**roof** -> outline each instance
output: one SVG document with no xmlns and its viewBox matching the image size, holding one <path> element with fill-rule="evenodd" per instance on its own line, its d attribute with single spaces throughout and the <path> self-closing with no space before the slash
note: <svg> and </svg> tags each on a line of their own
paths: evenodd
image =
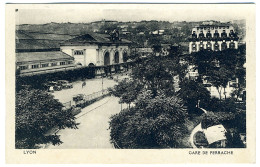
<svg viewBox="0 0 260 167">
<path fill-rule="evenodd" d="M 51 60 L 64 59 L 74 59 L 74 58 L 63 52 L 59 51 L 52 51 L 50 52 L 26 52 L 16 53 L 16 61 L 19 62 L 24 62 L 41 61 Z"/>
<path fill-rule="evenodd" d="M 22 49 L 26 50 L 30 50 L 35 49 L 33 50 L 42 49 L 50 49 L 50 47 L 36 40 L 32 39 L 16 39 L 16 49 L 20 50 Z"/>
<path fill-rule="evenodd" d="M 51 47 L 41 42 L 40 42 L 32 37 L 24 31 L 19 30 L 17 31 L 16 32 L 16 49 L 19 50 L 30 50 L 34 49 L 32 50 L 43 49 L 50 49 Z"/>
<path fill-rule="evenodd" d="M 16 49 L 19 50 L 40 50 L 45 49 L 60 48 L 60 46 L 59 44 L 65 40 L 72 39 L 70 38 L 76 37 L 71 35 L 65 34 L 57 34 L 49 33 L 31 32 L 21 30 L 17 30 L 16 33 Z"/>
<path fill-rule="evenodd" d="M 124 39 L 119 40 L 115 41 L 111 41 L 110 39 L 110 35 L 106 34 L 90 33 L 88 33 L 83 35 L 67 40 L 60 44 L 64 46 L 69 45 L 76 45 L 93 44 L 91 43 L 100 44 L 130 44 L 131 42 L 131 41 Z"/>
<path fill-rule="evenodd" d="M 65 34 L 60 34 L 48 33 L 32 32 L 27 32 L 28 35 L 33 38 L 36 39 L 47 40 L 45 39 L 50 40 L 60 40 L 62 41 L 70 39 L 74 37 L 76 37 L 71 35 Z"/>
<path fill-rule="evenodd" d="M 223 140 L 227 139 L 226 138 L 225 134 L 226 132 L 226 130 L 223 125 L 219 124 L 219 125 L 212 126 L 204 130 L 204 132 L 209 144 L 211 144 L 218 141 Z"/>
</svg>

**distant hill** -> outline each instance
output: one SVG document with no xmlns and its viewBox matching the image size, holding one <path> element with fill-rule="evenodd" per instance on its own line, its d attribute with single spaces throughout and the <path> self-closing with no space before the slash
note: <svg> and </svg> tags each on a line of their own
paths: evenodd
<svg viewBox="0 0 260 167">
<path fill-rule="evenodd" d="M 86 23 L 48 23 L 46 24 L 28 24 L 18 25 L 16 26 L 16 30 L 23 30 L 28 32 L 32 32 L 49 33 L 58 34 L 73 35 L 73 36 L 82 34 L 87 33 L 87 32 L 92 30 L 91 27 L 91 25 Z"/>
</svg>

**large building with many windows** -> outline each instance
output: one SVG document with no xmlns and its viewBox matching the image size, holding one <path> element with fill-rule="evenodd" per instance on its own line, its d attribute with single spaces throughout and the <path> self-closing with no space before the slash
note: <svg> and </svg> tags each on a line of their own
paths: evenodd
<svg viewBox="0 0 260 167">
<path fill-rule="evenodd" d="M 222 23 L 214 21 L 210 21 L 208 22 L 204 22 L 200 25 L 193 28 L 192 27 L 192 32 L 191 37 L 189 40 L 189 53 L 196 52 L 203 50 L 221 51 L 226 49 L 228 48 L 237 49 L 238 47 L 238 37 L 232 25 L 228 23 Z"/>
<path fill-rule="evenodd" d="M 57 43 L 62 40 L 67 39 L 72 37 L 68 35 L 67 36 L 63 35 L 49 34 L 34 33 L 17 30 L 16 33 L 16 67 L 17 75 L 23 76 L 30 75 L 49 73 L 59 71 L 63 71 L 75 68 L 76 67 L 74 63 L 74 58 L 67 54 L 60 51 L 59 45 Z M 46 38 L 47 40 L 53 42 L 46 42 Z"/>
<path fill-rule="evenodd" d="M 67 70 L 75 68 L 74 62 L 74 58 L 62 52 L 58 51 L 49 51 L 47 52 L 22 52 L 16 53 L 16 61 L 17 71 L 19 71 L 20 76 L 26 75 L 30 75 L 47 73 L 61 71 Z"/>
</svg>

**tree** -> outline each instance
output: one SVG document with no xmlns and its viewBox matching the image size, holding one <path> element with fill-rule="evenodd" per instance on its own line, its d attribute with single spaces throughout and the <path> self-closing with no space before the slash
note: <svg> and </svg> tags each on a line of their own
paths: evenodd
<svg viewBox="0 0 260 167">
<path fill-rule="evenodd" d="M 226 100 L 226 95 L 225 88 L 226 88 L 228 83 L 232 76 L 232 71 L 230 71 L 224 67 L 219 68 L 211 69 L 208 73 L 209 79 L 211 84 L 215 87 L 216 87 L 219 94 L 219 98 L 221 99 L 222 95 L 221 97 L 222 92 L 222 88 L 224 88 L 224 92 L 225 98 Z"/>
<path fill-rule="evenodd" d="M 197 106 L 199 102 L 202 103 L 208 103 L 210 99 L 210 92 L 204 87 L 202 83 L 194 81 L 195 80 L 185 80 L 179 84 L 181 89 L 178 92 L 179 97 L 182 99 L 183 99 L 185 106 L 189 107 L 188 108 L 188 112 L 190 113 L 193 113 L 197 110 Z"/>
<path fill-rule="evenodd" d="M 181 146 L 182 137 L 187 133 L 187 129 L 184 125 L 186 118 L 187 114 L 182 102 L 181 99 L 177 98 L 176 96 L 168 97 L 163 94 L 153 97 L 151 90 L 143 90 L 141 94 L 139 94 L 138 99 L 135 106 L 127 110 L 124 110 L 118 114 L 112 116 L 110 124 L 111 132 L 110 134 L 112 143 L 119 148 L 175 148 Z"/>
<path fill-rule="evenodd" d="M 77 128 L 77 124 L 71 110 L 63 110 L 63 105 L 55 99 L 54 100 L 53 96 L 43 91 L 35 89 L 24 88 L 17 92 L 16 97 L 16 107 L 15 112 L 16 116 L 15 139 L 16 148 L 20 148 L 27 149 L 37 148 L 37 144 L 44 144 L 51 143 L 55 145 L 63 143 L 60 140 L 58 135 L 54 134 L 48 134 L 47 132 L 53 128 L 57 128 L 61 129 L 68 128 Z"/>
<path fill-rule="evenodd" d="M 187 129 L 185 125 L 187 118 L 187 112 L 182 100 L 177 96 L 174 90 L 174 76 L 183 76 L 182 71 L 183 70 L 182 65 L 179 64 L 178 60 L 173 57 L 172 57 L 153 54 L 139 61 L 142 61 L 135 66 L 132 71 L 132 77 L 129 81 L 125 80 L 121 82 L 111 91 L 113 95 L 120 98 L 120 102 L 133 103 L 134 105 L 111 117 L 110 125 L 111 131 L 110 135 L 111 137 L 111 141 L 117 148 L 172 148 L 181 147 L 182 139 L 185 134 L 187 134 Z"/>
<path fill-rule="evenodd" d="M 120 99 L 120 103 L 125 103 L 129 105 L 130 108 L 130 105 L 136 98 L 138 94 L 141 90 L 143 87 L 143 85 L 139 83 L 137 83 L 132 80 L 130 80 L 124 79 L 124 80 L 119 83 L 119 84 L 114 86 L 114 88 L 109 88 L 110 93 L 116 97 L 119 97 Z"/>
</svg>

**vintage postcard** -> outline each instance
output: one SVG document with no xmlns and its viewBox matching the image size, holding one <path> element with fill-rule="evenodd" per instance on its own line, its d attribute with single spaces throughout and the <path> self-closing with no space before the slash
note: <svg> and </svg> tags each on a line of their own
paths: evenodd
<svg viewBox="0 0 260 167">
<path fill-rule="evenodd" d="M 255 163 L 255 157 L 255 64 L 255 4 L 104 4 L 6 4 L 6 91 L 7 107 L 6 116 L 6 163 L 53 163 L 57 164 L 84 163 L 115 164 L 122 163 L 134 164 L 179 163 Z"/>
</svg>

